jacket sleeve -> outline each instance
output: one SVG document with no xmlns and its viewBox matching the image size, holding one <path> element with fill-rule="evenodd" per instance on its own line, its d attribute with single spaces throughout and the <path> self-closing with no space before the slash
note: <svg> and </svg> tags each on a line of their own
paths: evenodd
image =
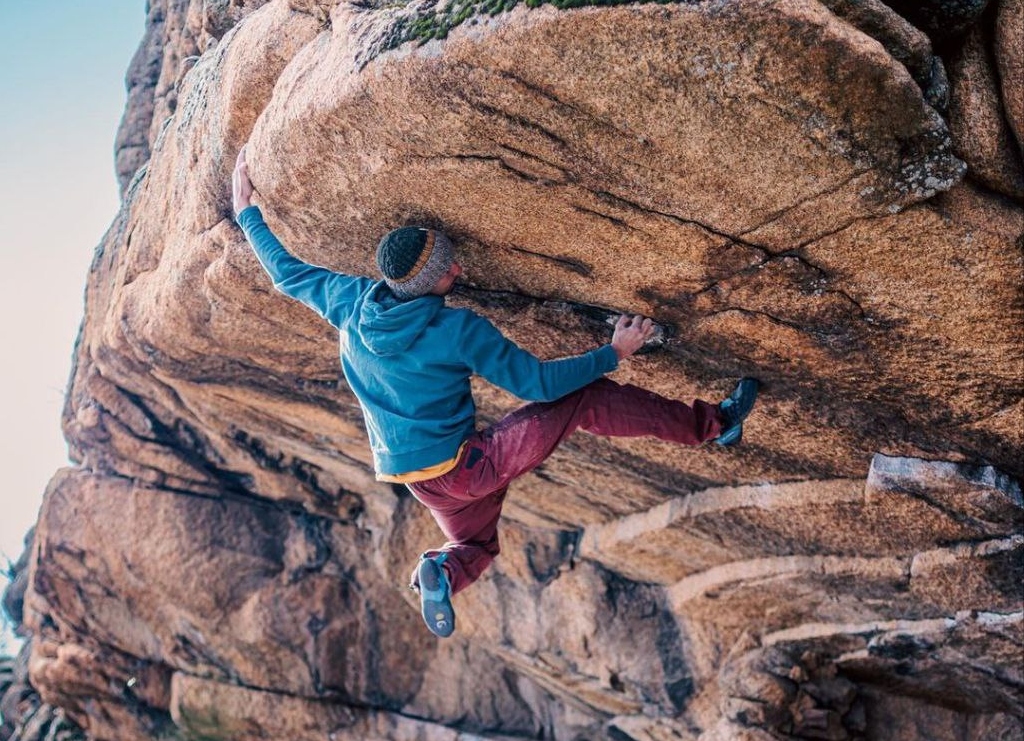
<svg viewBox="0 0 1024 741">
<path fill-rule="evenodd" d="M 553 401 L 577 390 L 617 368 L 618 364 L 617 354 L 610 344 L 580 355 L 545 361 L 540 360 L 508 339 L 487 319 L 467 311 L 462 340 L 463 359 L 475 373 L 526 401 Z"/>
<path fill-rule="evenodd" d="M 283 246 L 264 221 L 258 206 L 251 206 L 238 213 L 237 220 L 262 266 L 271 278 L 276 289 L 310 307 L 338 328 L 351 313 L 354 303 L 361 293 L 375 282 L 367 278 L 350 276 L 306 263 L 290 254 Z"/>
</svg>

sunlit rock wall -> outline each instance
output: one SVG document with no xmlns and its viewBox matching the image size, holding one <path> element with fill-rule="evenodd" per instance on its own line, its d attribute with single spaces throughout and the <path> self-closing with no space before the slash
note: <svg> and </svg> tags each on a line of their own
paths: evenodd
<svg viewBox="0 0 1024 741">
<path fill-rule="evenodd" d="M 898 3 L 797 0 L 644 4 L 569 9 L 547 5 L 154 0 L 147 33 L 128 73 L 129 103 L 116 148 L 125 199 L 93 263 L 64 426 L 76 463 L 52 479 L 24 573 L 23 629 L 32 635 L 17 690 L 79 725 L 90 739 L 379 739 L 439 741 L 512 738 L 718 741 L 772 739 L 1017 739 L 1024 730 L 1021 477 L 1024 472 L 1021 107 L 1022 2 Z M 265 217 L 296 255 L 339 270 L 370 275 L 378 235 L 400 223 L 431 223 L 455 236 L 467 281 L 451 301 L 486 314 L 523 347 L 549 358 L 608 341 L 610 313 L 644 312 L 669 329 L 663 348 L 629 361 L 613 376 L 680 399 L 720 399 L 745 374 L 763 379 L 766 388 L 738 448 L 684 449 L 653 441 L 572 437 L 551 460 L 511 489 L 498 560 L 482 581 L 456 599 L 459 633 L 440 643 L 423 628 L 407 579 L 418 553 L 441 539 L 427 512 L 402 490 L 375 482 L 358 407 L 340 375 L 334 331 L 305 308 L 274 292 L 230 216 L 229 172 L 243 143 Z M 482 382 L 476 387 L 483 424 L 519 402 Z"/>
</svg>

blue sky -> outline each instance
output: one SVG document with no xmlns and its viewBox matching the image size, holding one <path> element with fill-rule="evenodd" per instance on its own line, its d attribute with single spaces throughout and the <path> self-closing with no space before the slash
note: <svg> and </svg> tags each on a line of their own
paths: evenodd
<svg viewBox="0 0 1024 741">
<path fill-rule="evenodd" d="M 44 2 L 0 0 L 0 97 L 5 107 L 0 119 L 0 342 L 3 348 L 0 381 L 0 553 L 15 560 L 21 552 L 23 535 L 35 520 L 45 485 L 54 471 L 66 463 L 66 448 L 60 430 L 60 415 L 74 341 L 81 319 L 85 280 L 93 251 L 116 213 L 119 203 L 112 145 L 125 103 L 124 75 L 145 28 L 145 0 L 55 0 Z"/>
</svg>

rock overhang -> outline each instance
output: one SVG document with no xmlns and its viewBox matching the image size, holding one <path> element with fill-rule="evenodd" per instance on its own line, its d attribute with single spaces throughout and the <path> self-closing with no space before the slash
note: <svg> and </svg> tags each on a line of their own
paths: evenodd
<svg viewBox="0 0 1024 741">
<path fill-rule="evenodd" d="M 880 44 L 838 4 L 794 1 L 517 9 L 453 28 L 444 39 L 384 51 L 374 40 L 396 11 L 329 3 L 252 3 L 238 24 L 208 23 L 218 41 L 181 80 L 178 101 L 95 264 L 65 425 L 83 470 L 56 478 L 44 510 L 27 618 L 38 632 L 34 677 L 85 720 L 83 696 L 102 705 L 94 729 L 176 726 L 196 734 L 236 734 L 251 719 L 290 737 L 299 728 L 401 738 L 412 715 L 455 728 L 564 733 L 582 728 L 639 737 L 657 727 L 693 737 L 703 728 L 832 720 L 855 732 L 861 721 L 844 684 L 822 693 L 820 671 L 841 671 L 865 684 L 950 707 L 956 687 L 968 688 L 970 712 L 1016 714 L 1005 652 L 1019 630 L 1012 575 L 1019 572 L 1020 503 L 972 464 L 991 462 L 1019 476 L 1021 307 L 1019 297 L 1019 208 L 964 182 L 945 122 L 921 91 L 928 51 L 912 31 Z M 471 285 L 457 295 L 535 353 L 556 356 L 608 340 L 602 316 L 619 309 L 649 312 L 671 330 L 661 351 L 631 362 L 618 376 L 679 398 L 725 393 L 733 376 L 759 374 L 769 385 L 740 450 L 680 452 L 660 443 L 574 439 L 510 497 L 501 563 L 459 606 L 464 635 L 455 649 L 425 647 L 401 588 L 414 554 L 430 544 L 432 524 L 406 495 L 373 482 L 357 407 L 339 379 L 334 338 L 317 318 L 273 293 L 228 216 L 227 181 L 235 151 L 247 141 L 261 206 L 289 246 L 306 259 L 368 275 L 378 234 L 402 221 L 424 221 L 451 231 L 463 248 Z M 750 706 L 728 678 L 733 668 L 765 664 L 776 646 L 794 687 Z M 128 698 L 76 685 L 81 668 L 105 663 L 118 688 L 136 678 Z M 424 666 L 401 661 L 410 651 L 440 672 L 472 711 L 423 681 Z M 480 383 L 481 416 L 493 420 L 517 402 Z M 168 549 L 209 563 L 194 571 L 161 555 Z M 971 669 L 956 654 L 976 634 L 979 640 Z M 124 521 L 163 544 L 150 555 Z M 212 697 L 230 706 L 211 727 Z M 97 526 L 76 530 L 74 519 L 86 511 Z M 154 610 L 124 619 L 130 603 Z M 464 666 L 488 667 L 476 682 Z M 218 586 L 221 570 L 240 578 Z"/>
</svg>

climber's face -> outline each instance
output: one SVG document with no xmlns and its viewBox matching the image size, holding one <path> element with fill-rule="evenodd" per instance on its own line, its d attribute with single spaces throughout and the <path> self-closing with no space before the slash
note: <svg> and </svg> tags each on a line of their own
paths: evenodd
<svg viewBox="0 0 1024 741">
<path fill-rule="evenodd" d="M 463 273 L 461 265 L 457 262 L 453 261 L 451 266 L 448 271 L 440 278 L 435 286 L 429 293 L 441 296 L 447 296 L 452 290 L 457 279 Z"/>
</svg>

